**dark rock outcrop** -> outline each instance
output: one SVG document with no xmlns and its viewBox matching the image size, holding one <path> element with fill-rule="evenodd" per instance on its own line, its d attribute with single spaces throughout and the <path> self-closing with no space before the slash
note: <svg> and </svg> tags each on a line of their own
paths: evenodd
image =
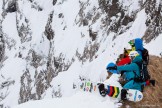
<svg viewBox="0 0 162 108">
<path fill-rule="evenodd" d="M 17 10 L 16 0 L 13 0 L 9 2 L 8 5 L 8 9 L 7 7 L 6 12 L 11 12 L 9 13 L 14 12 L 18 11 Z"/>
<path fill-rule="evenodd" d="M 48 21 L 46 25 L 44 33 L 47 38 L 49 41 L 53 39 L 55 34 L 54 35 L 54 30 L 52 29 L 52 25 L 51 25 L 53 17 L 53 13 L 55 12 L 51 12 L 51 14 L 49 16 Z"/>
<path fill-rule="evenodd" d="M 145 43 L 149 43 L 152 39 L 154 39 L 159 36 L 160 33 L 161 35 L 162 31 L 162 13 L 161 15 L 162 11 L 162 2 L 160 2 L 157 6 L 157 1 L 155 0 L 146 0 L 144 7 L 145 7 L 145 11 L 147 15 L 146 26 L 148 27 L 146 31 L 144 37 L 143 35 L 143 39 L 147 42 Z"/>
</svg>

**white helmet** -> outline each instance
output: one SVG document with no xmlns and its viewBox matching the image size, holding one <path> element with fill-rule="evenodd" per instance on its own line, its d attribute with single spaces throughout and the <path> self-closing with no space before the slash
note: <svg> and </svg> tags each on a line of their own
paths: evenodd
<svg viewBox="0 0 162 108">
<path fill-rule="evenodd" d="M 136 51 L 131 51 L 129 54 L 130 57 L 135 57 L 139 55 L 140 54 Z"/>
</svg>

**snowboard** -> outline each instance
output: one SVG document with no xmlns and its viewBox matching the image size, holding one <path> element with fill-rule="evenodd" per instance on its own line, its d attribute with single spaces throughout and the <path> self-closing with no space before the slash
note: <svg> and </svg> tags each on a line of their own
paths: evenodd
<svg viewBox="0 0 162 108">
<path fill-rule="evenodd" d="M 81 81 L 79 84 L 79 90 L 89 92 L 98 92 L 98 87 L 97 83 L 89 81 Z"/>
<path fill-rule="evenodd" d="M 126 100 L 136 102 L 141 101 L 143 99 L 143 95 L 141 91 L 133 89 L 125 89 L 127 92 L 126 96 Z M 106 86 L 104 86 L 106 91 L 106 95 L 110 96 L 108 97 L 117 98 L 121 98 L 121 90 L 124 88 L 113 86 L 112 86 L 104 84 Z"/>
<path fill-rule="evenodd" d="M 100 94 L 99 90 L 99 86 L 100 84 L 104 84 L 104 88 L 106 91 L 106 96 L 110 96 L 109 97 L 121 99 L 121 90 L 123 89 L 122 87 L 112 86 L 102 83 L 93 82 L 89 81 L 83 81 L 79 82 L 79 83 L 76 88 L 77 88 L 81 91 L 93 93 L 97 93 Z M 126 99 L 129 101 L 137 102 L 142 100 L 143 99 L 143 95 L 141 91 L 133 89 L 127 89 Z"/>
</svg>

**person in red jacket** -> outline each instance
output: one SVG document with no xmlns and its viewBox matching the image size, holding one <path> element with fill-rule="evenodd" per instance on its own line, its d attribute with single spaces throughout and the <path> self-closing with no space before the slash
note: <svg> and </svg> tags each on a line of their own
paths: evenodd
<svg viewBox="0 0 162 108">
<path fill-rule="evenodd" d="M 128 57 L 129 54 L 127 50 L 127 49 L 124 48 L 124 52 L 122 57 L 120 57 L 120 60 L 116 62 L 116 65 L 119 66 L 126 65 L 131 63 L 131 60 L 129 56 Z M 126 82 L 123 77 L 124 77 L 123 73 L 124 75 L 124 70 L 123 72 L 122 70 L 121 75 L 119 79 L 120 84 L 123 85 L 126 83 Z"/>
<path fill-rule="evenodd" d="M 125 65 L 131 63 L 131 58 L 130 60 L 129 56 L 126 57 L 120 60 L 117 64 L 117 66 L 120 66 Z"/>
<path fill-rule="evenodd" d="M 117 64 L 117 66 L 120 66 L 125 65 L 131 63 L 131 60 L 129 56 L 128 57 L 128 53 L 126 49 L 124 47 L 124 57 L 120 60 L 119 61 Z"/>
</svg>

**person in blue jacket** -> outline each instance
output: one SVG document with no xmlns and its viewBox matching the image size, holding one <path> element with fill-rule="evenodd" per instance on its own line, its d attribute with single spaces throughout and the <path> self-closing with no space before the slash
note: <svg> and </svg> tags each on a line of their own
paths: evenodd
<svg viewBox="0 0 162 108">
<path fill-rule="evenodd" d="M 143 82 L 135 80 L 138 79 L 140 76 L 140 69 L 138 65 L 135 63 L 140 62 L 142 62 L 142 58 L 137 51 L 132 51 L 129 54 L 130 59 L 131 57 L 131 63 L 126 65 L 121 66 L 117 66 L 113 63 L 110 63 L 108 64 L 106 70 L 107 68 L 107 71 L 114 73 L 121 74 L 121 72 L 125 72 L 123 73 L 124 75 L 124 79 L 126 80 L 126 84 L 122 87 L 125 89 L 135 89 L 141 91 L 142 91 L 143 87 L 148 84 L 147 82 Z M 124 97 L 125 99 L 125 96 Z"/>
<path fill-rule="evenodd" d="M 132 89 L 136 89 L 141 91 L 141 84 L 139 82 L 135 82 L 134 79 L 135 78 L 139 77 L 140 75 L 140 70 L 138 66 L 135 62 L 142 62 L 142 58 L 138 53 L 137 51 L 131 51 L 129 55 L 129 58 L 130 56 L 132 62 L 129 64 L 121 66 L 116 66 L 114 63 L 114 67 L 112 63 L 111 62 L 112 66 L 111 67 L 109 63 L 109 67 L 108 65 L 107 70 L 111 72 L 112 70 L 114 74 L 115 73 L 121 74 L 119 73 L 124 72 L 124 78 L 127 82 L 128 81 L 123 87 L 123 88 L 130 89 L 130 88 Z"/>
<path fill-rule="evenodd" d="M 138 54 L 142 56 L 142 52 L 144 49 L 143 44 L 143 40 L 140 38 L 136 38 L 133 40 L 131 40 L 131 44 L 135 47 L 135 49 L 138 53 Z"/>
</svg>

